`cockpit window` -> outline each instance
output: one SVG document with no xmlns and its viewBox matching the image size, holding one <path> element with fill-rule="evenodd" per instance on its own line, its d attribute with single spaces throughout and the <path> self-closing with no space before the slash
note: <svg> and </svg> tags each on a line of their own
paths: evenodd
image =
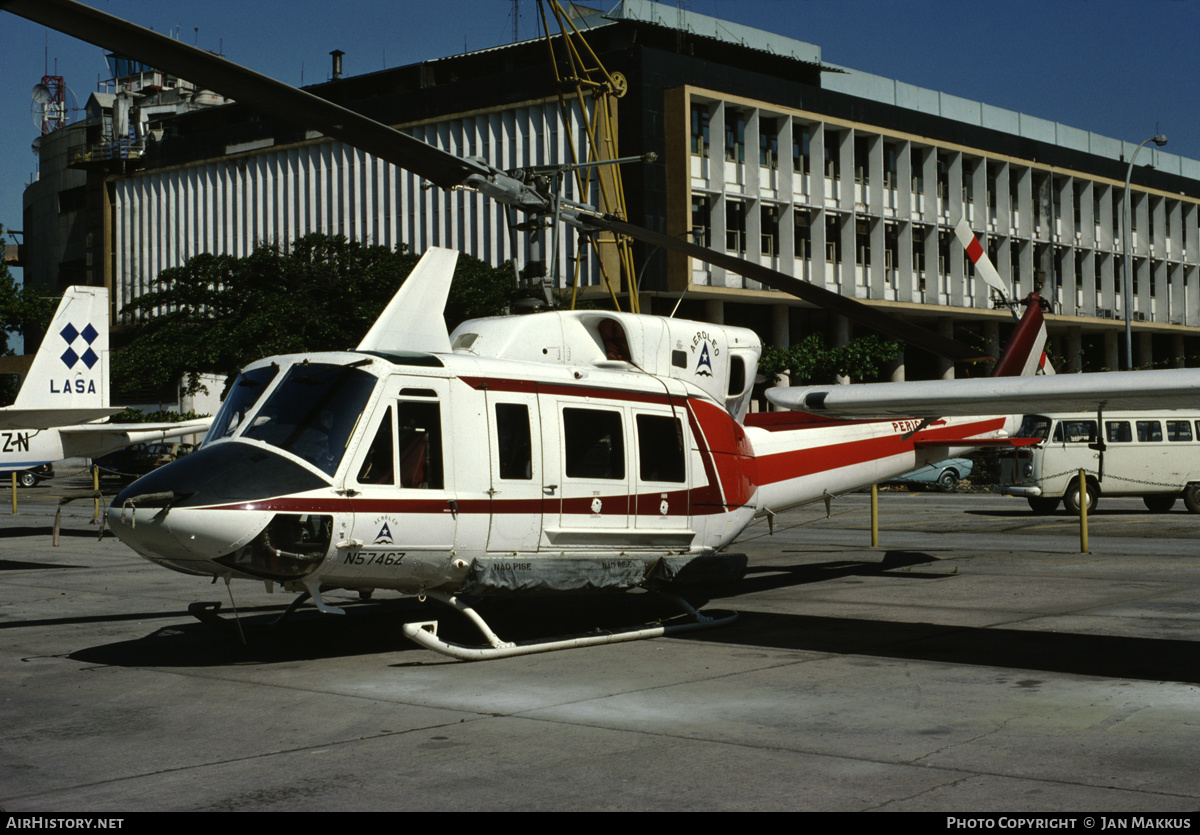
<svg viewBox="0 0 1200 835">
<path fill-rule="evenodd" d="M 207 435 L 206 442 L 231 436 L 237 431 L 245 417 L 253 408 L 278 373 L 279 365 L 273 364 L 241 373 L 229 391 Z"/>
<path fill-rule="evenodd" d="M 294 454 L 330 475 L 336 471 L 377 380 L 376 376 L 358 369 L 355 364 L 344 366 L 310 363 L 295 364 L 254 417 L 250 425 L 241 432 L 242 437 L 259 440 Z"/>
<path fill-rule="evenodd" d="M 1039 438 L 1045 440 L 1049 435 L 1051 421 L 1049 417 L 1038 415 L 1025 415 L 1015 437 L 1032 438 Z"/>
</svg>

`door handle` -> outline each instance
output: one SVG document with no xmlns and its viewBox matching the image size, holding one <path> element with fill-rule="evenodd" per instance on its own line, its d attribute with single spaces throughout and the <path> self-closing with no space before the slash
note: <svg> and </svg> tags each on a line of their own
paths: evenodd
<svg viewBox="0 0 1200 835">
<path fill-rule="evenodd" d="M 555 491 L 558 487 L 558 485 L 548 485 L 543 487 L 543 491 L 544 495 L 549 496 L 553 496 Z"/>
</svg>

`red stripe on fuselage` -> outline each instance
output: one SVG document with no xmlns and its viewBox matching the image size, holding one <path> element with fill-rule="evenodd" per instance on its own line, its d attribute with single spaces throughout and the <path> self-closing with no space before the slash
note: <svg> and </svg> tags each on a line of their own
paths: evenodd
<svg viewBox="0 0 1200 835">
<path fill-rule="evenodd" d="M 972 435 L 985 433 L 1003 428 L 1006 418 L 1001 417 L 982 420 L 968 424 L 924 431 L 906 438 L 903 431 L 877 437 L 794 450 L 756 457 L 759 484 L 770 484 L 915 451 L 915 442 L 920 441 L 924 447 L 937 440 L 960 441 Z"/>
</svg>

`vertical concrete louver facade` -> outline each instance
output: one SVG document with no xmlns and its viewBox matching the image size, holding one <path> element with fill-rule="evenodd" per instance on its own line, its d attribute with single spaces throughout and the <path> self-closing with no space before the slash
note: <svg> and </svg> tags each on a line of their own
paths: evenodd
<svg viewBox="0 0 1200 835">
<path fill-rule="evenodd" d="M 163 269 L 178 266 L 197 253 L 218 252 L 243 257 L 263 242 L 285 245 L 306 233 L 321 232 L 394 248 L 403 243 L 417 253 L 433 245 L 455 248 L 496 265 L 515 258 L 521 268 L 525 259 L 524 234 L 511 231 L 502 206 L 471 191 L 424 188 L 420 178 L 341 142 L 315 139 L 285 147 L 227 148 L 227 155 L 218 159 L 142 171 L 113 179 L 111 190 L 113 281 L 120 307 L 147 291 Z M 505 169 L 571 161 L 570 136 L 581 155 L 583 132 L 578 107 L 572 113 L 571 131 L 565 130 L 557 101 L 545 101 L 408 127 L 414 136 L 462 156 L 480 156 Z M 584 284 L 596 283 L 598 270 L 593 255 L 568 228 L 558 254 L 560 284 L 567 287 L 578 259 Z M 573 183 L 566 181 L 564 196 L 578 200 Z"/>
</svg>

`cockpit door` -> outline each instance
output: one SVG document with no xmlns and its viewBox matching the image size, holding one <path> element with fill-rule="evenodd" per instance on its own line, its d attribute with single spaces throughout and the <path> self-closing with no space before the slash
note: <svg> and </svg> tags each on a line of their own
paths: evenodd
<svg viewBox="0 0 1200 835">
<path fill-rule="evenodd" d="M 448 551 L 454 547 L 458 517 L 451 462 L 448 385 L 444 379 L 395 376 L 390 380 L 369 418 L 358 428 L 359 442 L 345 476 L 343 491 L 349 497 L 354 516 L 352 539 L 362 543 L 361 548 L 368 552 Z"/>
</svg>

